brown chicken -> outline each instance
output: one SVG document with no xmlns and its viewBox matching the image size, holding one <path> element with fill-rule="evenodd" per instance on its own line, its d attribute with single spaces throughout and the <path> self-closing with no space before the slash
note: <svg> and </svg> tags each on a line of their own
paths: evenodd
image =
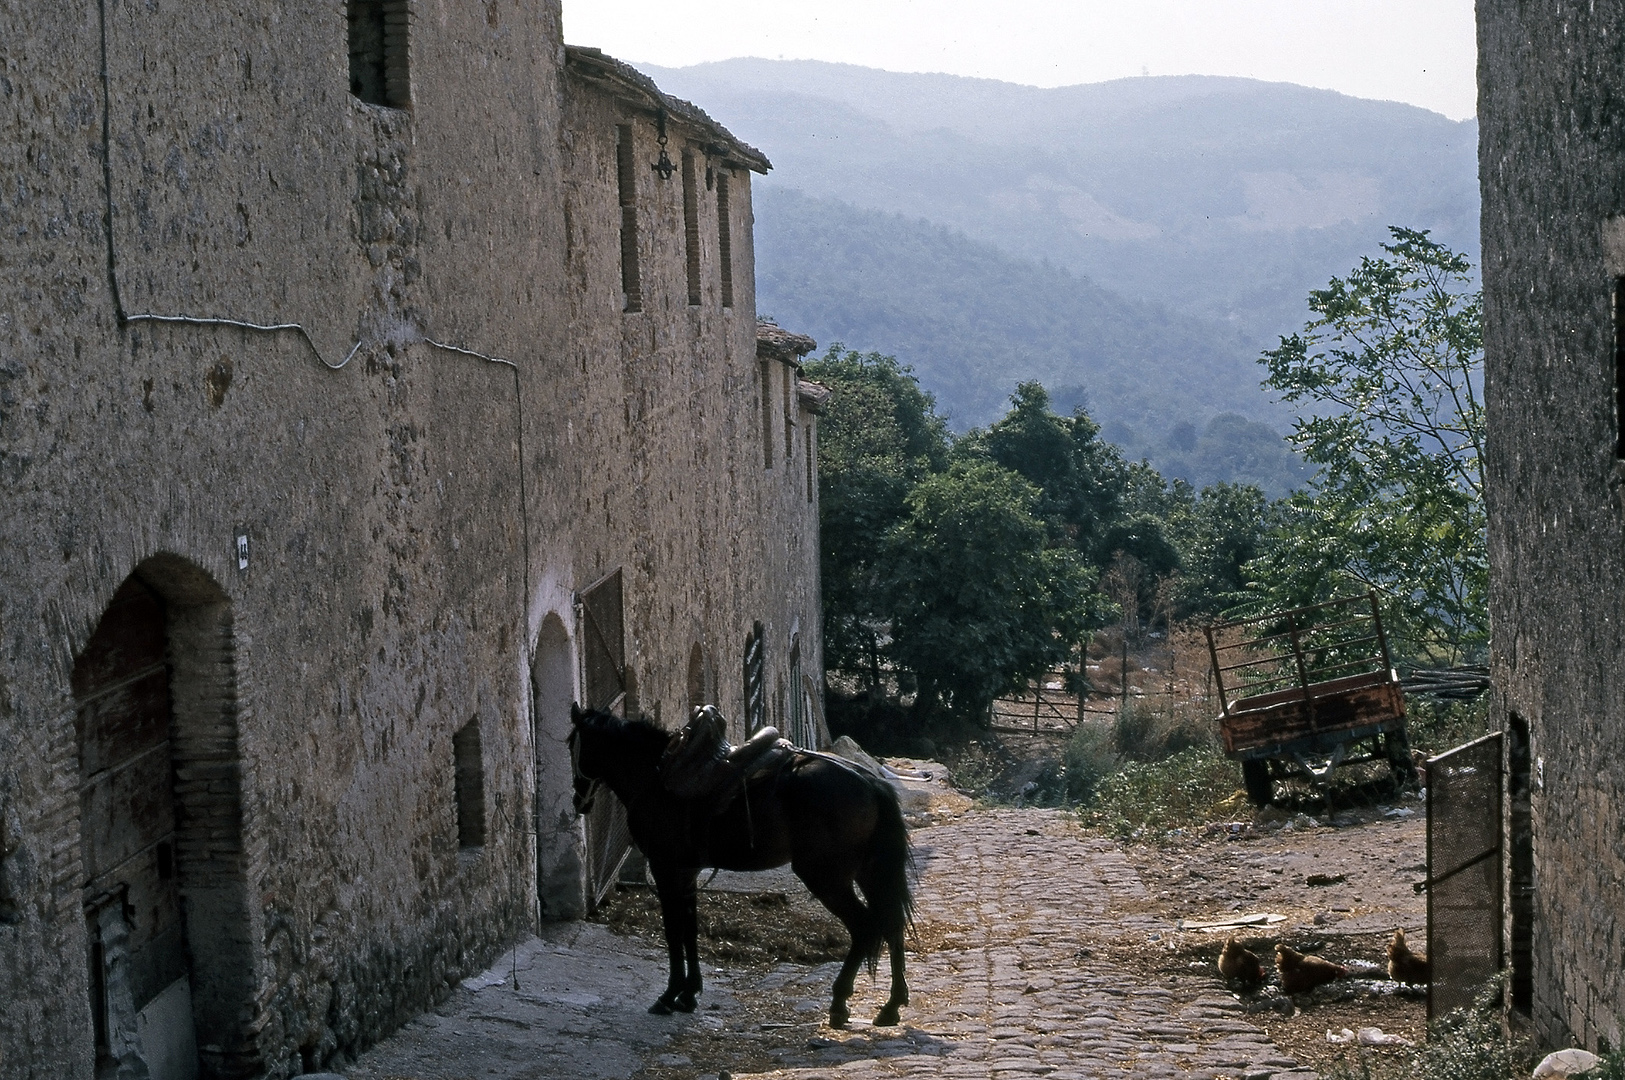
<svg viewBox="0 0 1625 1080">
<path fill-rule="evenodd" d="M 1219 956 L 1217 964 L 1219 972 L 1225 979 L 1249 988 L 1255 987 L 1262 982 L 1263 974 L 1261 963 L 1255 954 L 1238 943 L 1236 938 L 1233 934 L 1225 944 Z"/>
<path fill-rule="evenodd" d="M 1424 985 L 1430 983 L 1430 967 L 1428 957 L 1424 954 L 1415 953 L 1407 945 L 1403 930 L 1396 927 L 1393 938 L 1387 947 L 1389 977 L 1395 981 L 1417 985 Z"/>
<path fill-rule="evenodd" d="M 1283 944 L 1277 944 L 1275 957 L 1282 991 L 1288 994 L 1307 992 L 1318 986 L 1348 976 L 1348 968 L 1316 956 L 1303 954 Z"/>
</svg>

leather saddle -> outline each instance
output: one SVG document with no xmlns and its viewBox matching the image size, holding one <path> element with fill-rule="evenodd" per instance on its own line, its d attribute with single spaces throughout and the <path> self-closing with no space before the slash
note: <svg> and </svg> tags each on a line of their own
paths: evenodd
<svg viewBox="0 0 1625 1080">
<path fill-rule="evenodd" d="M 776 771 L 789 761 L 795 749 L 774 727 L 764 727 L 744 743 L 733 747 L 726 738 L 726 722 L 715 705 L 695 707 L 690 723 L 672 736 L 662 756 L 660 770 L 663 785 L 668 794 L 706 806 L 711 815 L 721 814 L 750 779 Z"/>
</svg>

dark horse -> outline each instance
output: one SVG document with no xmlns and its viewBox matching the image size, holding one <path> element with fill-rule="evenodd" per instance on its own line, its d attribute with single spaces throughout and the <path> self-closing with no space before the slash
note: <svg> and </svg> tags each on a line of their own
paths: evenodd
<svg viewBox="0 0 1625 1080">
<path fill-rule="evenodd" d="M 884 941 L 891 956 L 891 993 L 873 1023 L 894 1025 L 909 998 L 904 973 L 903 936 L 912 915 L 909 842 L 896 794 L 883 779 L 839 759 L 797 750 L 782 767 L 754 779 L 721 812 L 668 793 L 657 770 L 671 735 L 647 720 L 627 720 L 605 712 L 572 708 L 571 746 L 578 813 L 588 810 L 598 783 L 608 787 L 626 806 L 631 835 L 648 861 L 661 905 L 670 962 L 668 986 L 650 1012 L 693 1011 L 702 984 L 697 952 L 697 876 L 702 867 L 755 872 L 789 864 L 813 895 L 846 925 L 852 943 L 833 988 L 830 1024 L 843 1027 L 850 1016 L 847 1004 L 860 963 L 874 968 Z"/>
</svg>

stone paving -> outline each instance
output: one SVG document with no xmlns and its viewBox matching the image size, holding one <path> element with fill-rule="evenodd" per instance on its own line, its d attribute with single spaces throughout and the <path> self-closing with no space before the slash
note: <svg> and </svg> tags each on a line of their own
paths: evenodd
<svg viewBox="0 0 1625 1080">
<path fill-rule="evenodd" d="M 1136 938 L 1152 944 L 1170 936 L 1172 924 L 1134 911 L 1147 896 L 1138 875 L 1115 844 L 1083 833 L 1066 813 L 1012 810 L 969 813 L 951 825 L 919 830 L 913 835 L 921 872 L 917 921 L 941 942 L 924 955 L 910 955 L 911 1003 L 899 1028 L 877 1029 L 857 1024 L 851 1032 L 820 1031 L 803 1045 L 776 1053 L 779 1068 L 762 1076 L 799 1080 L 913 1077 L 986 1077 L 998 1080 L 1144 1077 L 1312 1080 L 1316 1075 L 1281 1054 L 1213 975 L 1195 970 L 1154 986 L 1126 977 L 1099 954 L 1103 940 Z M 823 1009 L 833 970 L 828 966 L 809 972 L 784 965 L 754 989 L 782 993 L 791 1010 Z M 853 1015 L 871 1015 L 885 997 L 885 965 L 876 981 L 861 978 Z"/>
<path fill-rule="evenodd" d="M 1246 1016 L 1206 963 L 1153 980 L 1114 968 L 1110 949 L 1127 944 L 1154 950 L 1172 941 L 1173 925 L 1154 916 L 1141 878 L 1117 845 L 1079 830 L 1072 815 L 1053 810 L 979 810 L 912 834 L 919 871 L 917 922 L 925 952 L 909 954 L 910 1004 L 897 1028 L 873 1028 L 866 1023 L 884 1000 L 888 979 L 884 959 L 876 980 L 860 977 L 849 1031 L 823 1026 L 836 965 L 780 965 L 764 977 L 707 968 L 702 1010 L 688 1017 L 650 1017 L 643 1011 L 665 981 L 659 952 L 590 924 L 555 925 L 458 990 L 442 1007 L 414 1021 L 347 1070 L 351 1077 L 528 1078 L 627 1077 L 642 1069 L 654 1078 L 703 1078 L 707 1043 L 770 1070 L 732 1074 L 784 1080 L 887 1080 L 902 1077 L 1074 1080 L 1133 1077 L 1253 1080 L 1315 1080 L 1316 1073 L 1296 1068 Z M 766 887 L 805 890 L 778 874 Z"/>
</svg>

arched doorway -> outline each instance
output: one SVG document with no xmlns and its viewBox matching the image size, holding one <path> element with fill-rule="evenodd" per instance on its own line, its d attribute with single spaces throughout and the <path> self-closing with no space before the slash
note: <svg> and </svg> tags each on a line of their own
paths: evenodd
<svg viewBox="0 0 1625 1080">
<path fill-rule="evenodd" d="M 118 589 L 73 667 L 80 777 L 82 888 L 98 1072 L 132 1072 L 163 1080 L 240 1074 L 258 1067 L 247 1025 L 254 981 L 243 868 L 235 680 L 229 606 L 222 591 L 200 570 L 171 555 L 146 560 Z M 209 1036 L 201 1055 L 197 1032 Z"/>
<path fill-rule="evenodd" d="M 570 732 L 570 705 L 576 698 L 573 675 L 574 657 L 566 627 L 558 615 L 550 613 L 541 625 L 532 663 L 533 712 L 536 789 L 534 794 L 537 844 L 538 898 L 544 917 L 564 919 L 579 918 L 586 914 L 585 885 L 581 825 L 572 805 L 572 773 L 566 741 Z"/>
</svg>

